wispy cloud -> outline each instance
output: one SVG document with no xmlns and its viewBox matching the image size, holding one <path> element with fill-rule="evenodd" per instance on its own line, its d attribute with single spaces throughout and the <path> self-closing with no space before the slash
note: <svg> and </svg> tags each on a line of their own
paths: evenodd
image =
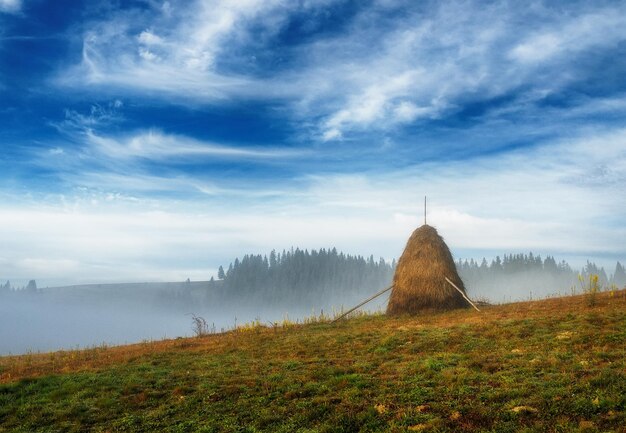
<svg viewBox="0 0 626 433">
<path fill-rule="evenodd" d="M 0 12 L 13 13 L 15 13 L 21 10 L 22 5 L 22 1 L 20 0 L 0 0 Z"/>
<path fill-rule="evenodd" d="M 595 47 L 611 45 L 624 39 L 623 29 L 626 25 L 626 16 L 623 9 L 609 7 L 598 11 L 592 11 L 575 16 L 562 22 L 558 21 L 530 34 L 511 49 L 509 55 L 518 62 L 536 64 L 557 60 L 565 56 L 571 56 Z"/>
<path fill-rule="evenodd" d="M 331 2 L 288 4 L 283 2 L 250 0 L 242 2 L 194 2 L 183 9 L 169 3 L 170 7 L 154 9 L 151 14 L 121 13 L 97 23 L 84 35 L 82 61 L 72 69 L 63 72 L 59 81 L 72 86 L 116 86 L 151 97 L 164 97 L 187 101 L 214 102 L 218 100 L 257 98 L 284 101 L 295 120 L 314 124 L 311 135 L 323 141 L 332 141 L 360 131 L 384 131 L 441 119 L 456 113 L 469 103 L 485 101 L 509 95 L 533 103 L 559 91 L 571 83 L 589 78 L 585 61 L 578 60 L 592 50 L 603 50 L 625 40 L 626 8 L 617 3 L 591 8 L 580 4 L 562 5 L 568 13 L 558 14 L 549 6 L 538 3 L 529 7 L 506 2 L 449 1 L 425 5 L 400 2 L 377 2 L 360 8 L 344 31 L 287 46 L 279 34 L 305 12 L 314 21 L 316 11 L 330 11 Z M 288 60 L 276 58 L 270 70 L 255 56 L 266 53 L 273 44 L 279 48 L 268 57 L 286 56 Z M 567 64 L 568 74 L 561 73 Z"/>
<path fill-rule="evenodd" d="M 185 135 L 167 133 L 154 128 L 119 131 L 126 122 L 123 103 L 119 99 L 107 103 L 95 104 L 85 113 L 66 109 L 63 121 L 49 123 L 61 134 L 61 138 L 24 150 L 20 162 L 15 168 L 26 180 L 20 184 L 31 184 L 31 172 L 48 172 L 46 179 L 55 179 L 54 184 L 36 185 L 41 191 L 33 191 L 33 200 L 45 199 L 62 204 L 64 209 L 74 209 L 80 205 L 134 206 L 159 207 L 163 200 L 183 203 L 198 200 L 223 206 L 230 205 L 239 200 L 244 200 L 252 205 L 261 201 L 274 200 L 300 184 L 291 180 L 286 186 L 275 183 L 272 177 L 311 158 L 319 158 L 308 148 L 270 145 L 245 146 L 238 144 L 227 144 L 198 139 Z M 12 194 L 8 201 L 24 201 Z M 6 181 L 11 181 L 7 172 Z"/>
<path fill-rule="evenodd" d="M 126 120 L 123 113 L 123 102 L 117 99 L 105 104 L 93 105 L 86 114 L 66 109 L 64 121 L 49 123 L 65 137 L 65 143 L 57 142 L 49 146 L 34 149 L 30 155 L 37 166 L 54 171 L 71 186 L 93 186 L 97 184 L 128 188 L 134 191 L 177 191 L 181 193 L 192 191 L 213 195 L 217 192 L 229 192 L 237 195 L 237 189 L 218 187 L 205 180 L 190 179 L 183 168 L 189 164 L 225 163 L 274 164 L 297 161 L 314 156 L 312 150 L 299 147 L 260 145 L 248 147 L 237 144 L 226 144 L 197 139 L 184 135 L 167 133 L 155 128 L 116 132 Z"/>
<path fill-rule="evenodd" d="M 142 158 L 154 160 L 174 159 L 207 158 L 211 157 L 235 159 L 274 159 L 300 157 L 307 153 L 301 150 L 287 150 L 275 148 L 264 148 L 254 149 L 237 146 L 227 146 L 215 143 L 205 142 L 187 137 L 168 134 L 155 130 L 148 131 L 142 131 L 120 139 L 104 137 L 98 135 L 90 131 L 86 133 L 87 142 L 98 152 L 108 157 L 115 158 Z"/>
<path fill-rule="evenodd" d="M 138 207 L 161 207 L 161 201 L 169 200 L 184 204 L 201 198 L 206 203 L 219 203 L 224 207 L 234 207 L 239 207 L 239 201 L 243 199 L 251 205 L 258 202 L 294 194 L 293 189 L 255 185 L 243 185 L 239 182 L 232 186 L 233 181 L 201 176 L 192 176 L 181 174 L 160 175 L 141 172 L 125 173 L 106 170 L 87 169 L 78 173 L 70 171 L 60 174 L 60 178 L 68 185 L 73 185 L 75 189 L 72 195 L 64 195 L 61 201 L 70 209 L 86 205 L 93 206 L 108 204 L 117 206 L 131 204 Z M 167 199 L 158 196 L 159 192 L 167 194 Z M 54 194 L 50 199 L 55 199 Z"/>
<path fill-rule="evenodd" d="M 84 131 L 102 127 L 114 123 L 118 123 L 124 119 L 119 109 L 123 107 L 123 102 L 117 99 L 105 105 L 95 104 L 91 105 L 89 112 L 87 114 L 81 113 L 75 110 L 65 109 L 65 117 L 63 121 L 59 122 L 52 122 L 49 124 L 60 132 L 67 132 Z"/>
<path fill-rule="evenodd" d="M 590 50 L 610 47 L 626 38 L 621 30 L 626 22 L 626 10 L 622 7 L 609 7 L 599 11 L 571 10 L 569 15 L 555 16 L 547 10 L 523 10 L 508 3 L 443 2 L 426 14 L 410 14 L 406 21 L 394 22 L 394 29 L 384 29 L 375 42 L 368 35 L 369 27 L 376 18 L 376 12 L 366 12 L 351 34 L 338 39 L 315 44 L 312 50 L 316 59 L 330 58 L 327 80 L 335 80 L 341 84 L 330 88 L 337 97 L 334 104 L 337 108 L 325 117 L 321 127 L 324 138 L 341 137 L 346 131 L 384 129 L 400 124 L 440 118 L 458 112 L 469 103 L 485 101 L 512 93 L 529 103 L 540 100 L 579 79 L 586 79 L 585 61 L 576 66 L 576 57 Z M 550 20 L 538 31 L 520 22 L 520 15 L 528 22 Z M 366 56 L 358 55 L 356 51 L 372 53 Z M 339 59 L 331 53 L 342 53 Z M 597 32 L 601 27 L 607 32 Z M 563 74 L 566 64 L 568 73 Z"/>
<path fill-rule="evenodd" d="M 279 30 L 288 10 L 282 1 L 245 0 L 236 2 L 224 1 L 211 2 L 197 1 L 183 6 L 167 3 L 168 7 L 156 8 L 149 17 L 132 13 L 116 13 L 114 17 L 95 24 L 83 37 L 82 62 L 61 77 L 60 81 L 68 85 L 77 82 L 90 85 L 119 86 L 135 91 L 157 91 L 164 95 L 175 95 L 207 101 L 226 98 L 234 94 L 250 93 L 256 84 L 246 73 L 224 72 L 218 66 L 220 59 L 244 44 L 253 41 L 250 27 L 262 22 L 262 38 L 268 34 Z"/>
<path fill-rule="evenodd" d="M 206 168 L 213 164 L 234 163 L 254 166 L 288 161 L 292 164 L 309 153 L 299 151 L 263 149 L 258 150 L 224 146 L 203 142 L 184 137 L 166 135 L 153 131 L 129 136 L 121 140 L 99 136 L 88 130 L 82 137 L 82 147 L 73 146 L 66 148 L 56 146 L 43 149 L 34 154 L 29 166 L 55 173 L 56 186 L 48 192 L 44 191 L 43 200 L 61 204 L 65 210 L 84 206 L 93 207 L 106 206 L 114 208 L 129 206 L 140 208 L 160 208 L 170 202 L 176 202 L 185 206 L 195 200 L 201 200 L 206 204 L 239 208 L 243 199 L 250 206 L 278 199 L 286 195 L 294 194 L 294 188 L 302 184 L 292 181 L 286 186 L 277 183 L 270 179 L 258 179 L 251 183 L 248 177 L 229 174 L 228 164 L 223 170 Z M 189 172 L 184 168 L 189 164 L 202 164 L 205 168 L 196 172 Z M 42 200 L 43 193 L 35 193 L 29 202 Z M 14 202 L 16 197 L 12 196 L 6 199 Z"/>
</svg>

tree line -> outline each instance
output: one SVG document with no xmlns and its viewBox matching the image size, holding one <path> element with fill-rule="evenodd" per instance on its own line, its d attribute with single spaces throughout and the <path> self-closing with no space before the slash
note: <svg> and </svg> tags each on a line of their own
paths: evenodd
<svg viewBox="0 0 626 433">
<path fill-rule="evenodd" d="M 37 285 L 35 280 L 30 280 L 26 286 L 20 287 L 14 287 L 8 279 L 5 284 L 0 284 L 0 293 L 15 292 L 21 291 L 31 293 L 36 293 L 38 289 L 37 290 Z"/>
<path fill-rule="evenodd" d="M 282 252 L 272 251 L 269 255 L 251 254 L 235 259 L 226 269 L 220 266 L 216 277 L 204 282 L 152 283 L 154 290 L 134 294 L 153 304 L 169 308 L 187 309 L 192 306 L 203 305 L 207 307 L 238 307 L 245 304 L 257 307 L 285 307 L 285 311 L 292 311 L 294 306 L 317 308 L 326 308 L 351 305 L 391 284 L 396 265 L 395 259 L 391 261 L 338 252 L 336 248 L 313 250 L 294 248 Z M 511 254 L 496 258 L 489 262 L 484 258 L 480 261 L 471 260 L 458 260 L 455 264 L 470 296 L 486 298 L 496 302 L 530 295 L 540 297 L 556 293 L 567 293 L 572 289 L 580 291 L 579 275 L 587 281 L 589 275 L 598 275 L 600 284 L 605 287 L 613 285 L 620 288 L 626 286 L 626 270 L 618 261 L 612 275 L 590 261 L 579 271 L 575 270 L 565 261 L 556 261 L 553 256 L 542 257 L 532 253 L 526 254 Z M 0 293 L 42 293 L 33 279 L 26 287 L 16 289 L 8 282 L 0 287 Z M 116 288 L 118 296 L 129 296 L 137 290 L 129 285 L 126 291 Z"/>
<path fill-rule="evenodd" d="M 516 254 L 504 255 L 502 259 L 498 256 L 489 263 L 484 257 L 480 263 L 473 260 L 460 260 L 456 262 L 456 266 L 462 279 L 470 290 L 492 299 L 497 298 L 499 294 L 509 294 L 523 291 L 541 296 L 563 292 L 569 290 L 575 292 L 582 290 L 581 280 L 588 281 L 590 275 L 598 275 L 599 283 L 602 287 L 614 286 L 620 288 L 626 286 L 626 272 L 623 265 L 617 261 L 614 272 L 608 276 L 606 270 L 589 261 L 579 271 L 575 270 L 565 261 L 558 262 L 551 256 L 546 256 L 544 260 L 538 255 L 531 254 Z"/>
<path fill-rule="evenodd" d="M 375 260 L 372 255 L 368 258 L 340 253 L 334 248 L 308 251 L 296 248 L 280 253 L 272 251 L 269 256 L 257 255 L 247 255 L 231 263 L 225 271 L 221 265 L 218 271 L 218 280 L 223 283 L 222 292 L 234 298 L 248 297 L 262 302 L 305 301 L 317 302 L 321 300 L 340 301 L 350 301 L 373 293 L 391 284 L 396 264 L 395 259 L 389 263 L 382 258 Z M 626 286 L 626 270 L 618 261 L 613 273 L 609 275 L 604 269 L 589 260 L 581 270 L 575 270 L 564 260 L 558 262 L 551 256 L 542 257 L 531 252 L 527 254 L 506 254 L 491 261 L 458 260 L 455 265 L 470 294 L 498 301 L 521 294 L 533 294 L 538 297 L 581 289 L 579 276 L 586 280 L 591 275 L 598 275 L 600 284 L 605 287 L 615 286 L 620 288 Z"/>
<path fill-rule="evenodd" d="M 273 251 L 268 255 L 245 255 L 241 260 L 237 258 L 226 270 L 220 266 L 217 279 L 222 281 L 221 292 L 235 299 L 245 299 L 272 304 L 319 304 L 321 299 L 327 305 L 335 305 L 350 301 L 364 293 L 376 291 L 391 281 L 395 267 L 395 260 L 389 263 L 382 258 L 375 260 L 373 256 L 366 257 L 338 252 L 336 248 L 315 250 L 292 249 L 281 253 Z"/>
</svg>

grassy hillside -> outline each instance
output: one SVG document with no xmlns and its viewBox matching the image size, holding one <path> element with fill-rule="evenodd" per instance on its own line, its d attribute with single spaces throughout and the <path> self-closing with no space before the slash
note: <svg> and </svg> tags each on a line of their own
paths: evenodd
<svg viewBox="0 0 626 433">
<path fill-rule="evenodd" d="M 410 318 L 361 317 L 334 324 L 322 323 L 274 328 L 249 328 L 218 335 L 117 347 L 0 358 L 0 431 L 68 431 L 289 432 L 423 431 L 428 432 L 477 431 L 519 432 L 626 431 L 626 291 L 599 294 L 596 305 L 590 307 L 585 296 L 561 298 L 488 307 L 482 313 L 466 310 Z"/>
</svg>

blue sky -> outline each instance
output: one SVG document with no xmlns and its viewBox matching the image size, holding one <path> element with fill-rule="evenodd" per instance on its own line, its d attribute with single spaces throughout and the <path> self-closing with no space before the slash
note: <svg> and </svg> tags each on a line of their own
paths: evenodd
<svg viewBox="0 0 626 433">
<path fill-rule="evenodd" d="M 201 1 L 84 1 L 0 0 L 0 240 L 0 278 L 19 280 L 37 278 L 41 285 L 79 282 L 204 279 L 239 255 L 292 247 L 315 248 L 335 246 L 348 252 L 398 258 L 409 235 L 421 222 L 423 195 L 430 196 L 430 221 L 444 235 L 456 257 L 475 258 L 513 252 L 550 253 L 580 266 L 587 257 L 609 267 L 626 258 L 626 3 L 618 2 L 395 1 L 279 0 Z"/>
</svg>

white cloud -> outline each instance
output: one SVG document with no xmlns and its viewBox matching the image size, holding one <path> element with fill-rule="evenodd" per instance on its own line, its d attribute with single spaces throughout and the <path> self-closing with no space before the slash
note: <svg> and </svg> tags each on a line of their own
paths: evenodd
<svg viewBox="0 0 626 433">
<path fill-rule="evenodd" d="M 435 8 L 426 16 L 409 16 L 406 21 L 398 20 L 395 26 L 373 39 L 370 35 L 372 22 L 376 17 L 367 12 L 349 34 L 333 40 L 311 44 L 310 64 L 324 60 L 326 65 L 307 74 L 307 81 L 315 83 L 315 87 L 305 85 L 305 89 L 314 93 L 308 99 L 307 108 L 319 115 L 316 107 L 326 98 L 333 102 L 321 104 L 324 111 L 332 110 L 321 126 L 322 131 L 334 129 L 345 134 L 349 131 L 393 128 L 397 124 L 438 117 L 455 106 L 456 99 L 465 94 L 481 91 L 483 97 L 499 93 L 516 85 L 516 80 L 508 76 L 504 65 L 500 65 L 494 55 L 507 31 L 506 26 L 509 11 L 502 12 L 495 7 L 483 7 L 472 10 L 471 5 L 460 5 L 452 2 Z M 329 81 L 334 85 L 320 85 L 320 81 Z M 485 21 L 493 24 L 485 26 Z"/>
<path fill-rule="evenodd" d="M 0 12 L 14 13 L 19 12 L 22 6 L 22 1 L 20 0 L 0 0 Z"/>
<path fill-rule="evenodd" d="M 393 109 L 393 114 L 396 119 L 400 122 L 404 122 L 408 123 L 420 117 L 426 117 L 436 113 L 437 110 L 432 107 L 417 107 L 414 103 L 406 101 L 402 101 L 396 105 Z"/>
<path fill-rule="evenodd" d="M 340 130 L 337 128 L 331 128 L 324 131 L 322 137 L 323 141 L 328 141 L 337 140 L 342 138 L 342 134 Z"/>
<path fill-rule="evenodd" d="M 119 135 L 108 135 L 97 130 L 102 126 L 106 126 L 118 114 L 103 114 L 99 107 L 95 107 L 90 115 L 83 115 L 72 111 L 67 113 L 65 121 L 54 125 L 66 138 L 69 142 L 44 149 L 36 148 L 31 151 L 29 163 L 40 169 L 54 171 L 61 182 L 55 191 L 89 188 L 94 194 L 81 194 L 80 202 L 99 202 L 112 200 L 102 197 L 102 191 L 112 194 L 116 201 L 134 202 L 139 200 L 146 205 L 153 204 L 152 195 L 176 193 L 183 202 L 191 196 L 197 197 L 201 194 L 212 197 L 227 197 L 231 199 L 264 199 L 280 196 L 284 191 L 270 186 L 270 180 L 260 179 L 251 184 L 246 174 L 236 177 L 229 176 L 214 178 L 221 169 L 211 170 L 211 164 L 237 163 L 252 164 L 269 168 L 301 163 L 317 155 L 308 149 L 264 145 L 256 147 L 224 144 L 200 140 L 183 135 L 169 134 L 155 129 L 134 131 Z M 197 164 L 202 163 L 207 169 L 201 172 L 189 173 L 185 170 L 188 163 Z M 123 105 L 118 99 L 108 105 L 117 108 Z M 61 196 L 64 203 L 67 197 Z"/>
<path fill-rule="evenodd" d="M 14 226 L 18 231 L 7 238 L 12 250 L 10 256 L 4 258 L 5 277 L 13 279 L 37 278 L 42 286 L 48 280 L 71 282 L 117 280 L 127 279 L 132 281 L 153 280 L 178 274 L 177 281 L 187 278 L 181 269 L 193 269 L 198 272 L 192 277 L 200 276 L 199 270 L 205 270 L 205 279 L 212 264 L 202 264 L 203 249 L 212 244 L 219 236 L 207 221 L 202 221 L 200 216 L 190 217 L 179 214 L 152 212 L 92 212 L 80 210 L 65 211 L 61 209 L 36 210 L 32 209 L 15 210 L 5 208 L 0 213 L 0 221 Z M 194 236 L 189 231 L 192 227 L 199 232 Z M 176 250 L 176 260 L 170 255 Z M 8 235 L 8 230 L 0 229 L 3 233 Z M 33 251 L 37 251 L 37 257 L 32 257 Z"/>
<path fill-rule="evenodd" d="M 80 268 L 80 262 L 72 259 L 57 259 L 35 258 L 24 258 L 14 262 L 16 267 L 22 271 L 26 271 L 36 275 L 55 275 L 59 276 L 65 274 L 69 274 L 76 273 Z"/>
<path fill-rule="evenodd" d="M 377 220 L 381 230 L 387 233 L 390 244 L 401 245 L 400 229 L 404 230 L 404 237 L 422 222 L 423 195 L 430 196 L 429 223 L 439 228 L 454 250 L 487 250 L 499 253 L 531 250 L 542 253 L 577 254 L 591 258 L 607 253 L 619 257 L 626 255 L 621 239 L 626 233 L 620 222 L 626 214 L 626 205 L 619 198 L 626 179 L 626 130 L 609 132 L 589 131 L 589 135 L 539 147 L 529 152 L 487 157 L 470 161 L 420 164 L 405 170 L 372 176 L 354 175 L 313 177 L 309 201 L 312 206 L 349 217 L 361 216 L 366 220 Z M 597 180 L 598 167 L 608 167 Z"/>
<path fill-rule="evenodd" d="M 231 94 L 241 93 L 249 84 L 249 80 L 244 77 L 218 74 L 209 69 L 203 70 L 198 65 L 198 58 L 193 55 L 181 63 L 160 55 L 161 51 L 156 52 L 141 46 L 136 48 L 136 58 L 119 53 L 119 57 L 98 46 L 100 37 L 95 35 L 87 35 L 83 43 L 83 61 L 79 66 L 67 71 L 57 79 L 59 83 L 66 86 L 86 85 L 90 86 L 117 86 L 129 89 L 134 92 L 159 92 L 164 95 L 181 97 L 193 100 L 217 100 L 225 98 Z M 110 38 L 119 38 L 123 40 L 123 36 L 117 35 Z M 108 38 L 106 43 L 113 43 Z"/>
<path fill-rule="evenodd" d="M 143 30 L 138 37 L 138 39 L 140 43 L 148 46 L 153 45 L 162 45 L 164 42 L 162 38 L 147 30 Z"/>
<path fill-rule="evenodd" d="M 317 70 L 317 80 L 334 80 L 328 92 L 311 96 L 309 108 L 317 114 L 315 105 L 335 94 L 334 103 L 321 104 L 324 111 L 334 108 L 321 126 L 322 131 L 335 130 L 345 135 L 350 132 L 392 128 L 398 124 L 445 116 L 470 99 L 488 100 L 525 87 L 530 89 L 519 96 L 528 103 L 555 92 L 578 78 L 579 67 L 574 59 L 589 50 L 610 47 L 626 39 L 626 9 L 618 6 L 591 12 L 574 8 L 568 15 L 555 15 L 545 10 L 539 14 L 522 10 L 509 3 L 492 4 L 449 1 L 430 8 L 428 14 L 412 16 L 405 21 L 397 20 L 392 30 L 377 35 L 379 40 L 373 40 L 369 35 L 375 16 L 370 13 L 352 28 L 352 32 L 336 39 L 311 45 L 311 58 L 317 61 L 325 60 L 325 68 Z M 520 25 L 520 16 L 527 16 L 527 20 L 546 21 L 539 29 L 527 23 Z M 550 65 L 551 69 L 538 72 L 537 68 Z M 312 91 L 326 88 L 317 83 Z"/>
<path fill-rule="evenodd" d="M 624 221 L 626 205 L 621 199 L 626 178 L 626 130 L 591 131 L 585 136 L 542 145 L 529 152 L 484 157 L 470 162 L 425 163 L 393 172 L 366 174 L 329 174 L 308 176 L 298 181 L 305 186 L 265 192 L 273 199 L 268 202 L 257 187 L 241 192 L 193 177 L 168 179 L 155 176 L 95 174 L 91 181 L 85 172 L 73 180 L 95 189 L 84 189 L 81 198 L 34 200 L 33 205 L 0 209 L 0 234 L 6 252 L 3 263 L 9 279 L 41 279 L 62 277 L 54 265 L 67 270 L 66 281 L 110 281 L 114 279 L 146 280 L 183 279 L 190 275 L 210 277 L 210 271 L 240 255 L 299 246 L 305 248 L 335 247 L 352 253 L 381 255 L 389 259 L 399 256 L 410 233 L 423 222 L 423 195 L 429 195 L 428 223 L 437 227 L 457 258 L 528 251 L 543 255 L 552 254 L 558 258 L 583 257 L 607 266 L 626 258 Z M 191 187 L 207 195 L 207 201 L 189 200 L 133 199 L 129 191 L 152 190 L 158 186 L 175 191 Z M 598 167 L 607 167 L 600 177 L 588 182 Z M 36 264 L 29 272 L 24 263 Z"/>
<path fill-rule="evenodd" d="M 59 77 L 59 82 L 65 85 L 74 86 L 78 83 L 84 85 L 113 85 L 128 88 L 135 91 L 150 90 L 194 99 L 209 100 L 223 98 L 233 94 L 244 93 L 251 84 L 250 79 L 242 75 L 222 73 L 216 70 L 216 60 L 222 53 L 250 39 L 247 26 L 252 22 L 262 20 L 267 24 L 277 24 L 275 31 L 279 30 L 281 20 L 287 10 L 282 1 L 245 0 L 236 2 L 222 0 L 214 2 L 196 1 L 182 8 L 176 8 L 168 2 L 164 3 L 161 13 L 154 16 L 147 29 L 135 32 L 136 16 L 132 14 L 117 14 L 108 20 L 95 24 L 94 29 L 84 34 L 82 63 Z M 272 27 L 268 25 L 265 31 L 269 32 Z"/>
<path fill-rule="evenodd" d="M 538 63 L 553 59 L 558 56 L 569 55 L 603 45 L 610 45 L 625 39 L 623 30 L 626 25 L 626 16 L 623 9 L 611 8 L 604 10 L 583 14 L 567 21 L 554 24 L 528 37 L 510 51 L 511 57 L 520 62 L 527 63 Z"/>
<path fill-rule="evenodd" d="M 159 56 L 158 56 L 149 50 L 144 48 L 139 48 L 139 54 L 144 60 L 149 61 L 155 61 L 160 60 Z"/>
<path fill-rule="evenodd" d="M 155 193 L 175 193 L 181 203 L 188 202 L 190 196 L 198 197 L 198 193 L 205 195 L 204 203 L 208 205 L 210 199 L 215 199 L 210 203 L 219 203 L 223 208 L 235 201 L 244 200 L 251 204 L 253 200 L 265 200 L 276 197 L 282 197 L 294 193 L 290 190 L 277 188 L 264 188 L 258 184 L 252 185 L 248 184 L 237 187 L 228 187 L 223 185 L 226 181 L 208 180 L 198 176 L 178 175 L 162 175 L 141 173 L 136 170 L 132 173 L 125 173 L 108 171 L 86 170 L 80 173 L 69 172 L 59 175 L 65 183 L 76 186 L 77 191 L 70 197 L 64 196 L 62 200 L 66 209 L 74 209 L 87 205 L 96 205 L 107 202 L 113 205 L 128 205 L 161 208 L 160 198 L 150 198 Z"/>
<path fill-rule="evenodd" d="M 61 132 L 65 133 L 86 130 L 107 125 L 121 121 L 123 118 L 119 111 L 123 106 L 123 102 L 117 99 L 110 102 L 106 105 L 100 105 L 96 104 L 92 105 L 88 114 L 85 114 L 72 110 L 65 109 L 65 118 L 62 122 L 52 123 L 50 124 Z"/>
<path fill-rule="evenodd" d="M 535 36 L 530 40 L 524 42 L 513 49 L 511 55 L 516 59 L 523 62 L 537 62 L 551 57 L 562 48 L 562 40 L 554 34 L 544 34 Z"/>
<path fill-rule="evenodd" d="M 208 157 L 238 159 L 267 159 L 290 158 L 301 156 L 307 152 L 300 150 L 287 150 L 267 147 L 256 149 L 225 145 L 209 142 L 205 142 L 183 136 L 165 134 L 157 130 L 141 132 L 119 139 L 100 136 L 92 131 L 86 131 L 87 142 L 98 152 L 108 157 L 115 158 L 142 158 L 156 160 L 170 160 L 178 158 L 199 158 Z"/>
<path fill-rule="evenodd" d="M 373 84 L 364 90 L 362 94 L 355 95 L 347 105 L 329 118 L 326 122 L 324 135 L 330 132 L 332 136 L 337 134 L 332 131 L 341 132 L 341 128 L 348 124 L 370 125 L 378 121 L 383 120 L 390 116 L 398 121 L 403 122 L 412 120 L 420 114 L 432 112 L 430 108 L 419 108 L 407 101 L 400 101 L 396 103 L 395 99 L 405 97 L 413 82 L 418 79 L 420 72 L 416 71 L 408 71 L 386 79 L 384 83 Z"/>
<path fill-rule="evenodd" d="M 516 92 L 522 87 L 530 89 L 518 95 L 519 102 L 513 105 L 518 109 L 559 91 L 584 75 L 575 59 L 589 50 L 609 48 L 626 37 L 621 30 L 626 19 L 626 11 L 622 6 L 596 12 L 574 11 L 569 15 L 558 16 L 547 14 L 537 18 L 553 20 L 536 33 L 533 26 L 519 26 L 518 17 L 526 13 L 510 5 L 497 4 L 493 5 L 446 2 L 438 10 L 408 24 L 400 22 L 395 31 L 383 35 L 381 48 L 369 50 L 376 55 L 358 59 L 358 63 L 351 62 L 351 67 L 367 72 L 361 75 L 348 75 L 351 79 L 340 83 L 342 90 L 337 111 L 328 118 L 333 120 L 340 116 L 343 121 L 339 131 L 346 134 L 353 130 L 386 129 L 411 117 L 411 110 L 403 110 L 401 105 L 420 108 L 412 121 L 442 117 L 475 100 L 482 101 Z M 378 116 L 364 122 L 362 116 L 345 114 L 362 101 L 368 101 L 370 88 L 379 87 L 400 71 L 407 68 L 420 74 L 397 91 L 383 90 L 379 96 L 381 109 Z M 357 33 L 320 49 L 319 57 L 332 57 L 331 52 L 343 52 L 359 37 L 368 42 L 365 34 Z M 523 62 L 511 55 L 507 56 L 518 47 L 528 56 L 545 56 L 543 63 Z M 547 65 L 551 68 L 540 72 L 536 69 Z M 560 50 L 566 50 L 567 56 L 556 55 Z M 342 76 L 334 69 L 332 76 Z M 585 105 L 593 101 L 578 101 Z"/>
<path fill-rule="evenodd" d="M 518 97 L 529 104 L 559 90 L 578 78 L 581 68 L 575 59 L 589 50 L 610 47 L 625 40 L 626 9 L 617 3 L 603 9 L 574 4 L 567 6 L 567 14 L 539 4 L 529 7 L 512 3 L 497 3 L 449 1 L 422 6 L 414 3 L 384 2 L 362 8 L 343 32 L 318 38 L 286 49 L 289 67 L 266 70 L 261 78 L 255 62 L 250 63 L 250 57 L 274 51 L 275 37 L 295 14 L 308 14 L 312 25 L 324 15 L 325 7 L 333 1 L 295 3 L 259 0 L 206 2 L 198 0 L 181 9 L 167 2 L 148 19 L 121 12 L 98 23 L 84 37 L 82 62 L 59 77 L 59 82 L 71 86 L 113 86 L 182 103 L 214 102 L 226 99 L 253 98 L 280 100 L 287 104 L 293 117 L 316 125 L 311 134 L 324 141 L 347 137 L 351 132 L 392 129 L 402 124 L 443 117 L 469 101 L 495 98 L 525 89 Z M 384 17 L 388 9 L 400 6 L 405 8 L 402 18 L 395 18 L 391 27 Z"/>
</svg>

